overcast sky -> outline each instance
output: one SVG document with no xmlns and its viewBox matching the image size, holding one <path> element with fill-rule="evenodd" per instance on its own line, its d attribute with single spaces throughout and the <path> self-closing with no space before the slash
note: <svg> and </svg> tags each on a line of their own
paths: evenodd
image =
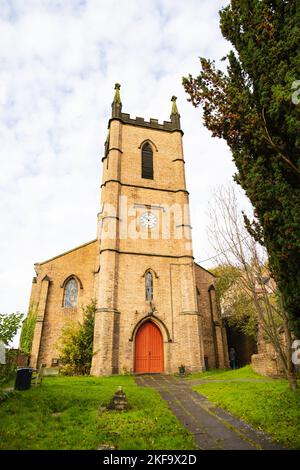
<svg viewBox="0 0 300 470">
<path fill-rule="evenodd" d="M 235 170 L 227 145 L 218 139 L 212 139 L 202 123 L 200 109 L 194 109 L 188 100 L 181 84 L 182 75 L 199 72 L 199 55 L 220 60 L 226 53 L 230 45 L 224 41 L 219 30 L 218 11 L 228 0 L 85 0 L 0 0 L 0 136 L 1 140 L 0 205 L 0 312 L 7 313 L 18 310 L 23 312 L 27 310 L 35 262 L 42 261 L 95 238 L 96 234 L 96 215 L 99 209 L 101 164 L 115 82 L 120 82 L 123 111 L 146 119 L 157 118 L 161 121 L 169 119 L 171 107 L 170 99 L 173 94 L 177 96 L 184 137 L 187 183 L 190 196 L 194 254 L 197 261 L 215 255 L 206 237 L 207 209 L 214 187 L 231 180 Z M 203 265 L 209 267 L 210 261 Z"/>
</svg>

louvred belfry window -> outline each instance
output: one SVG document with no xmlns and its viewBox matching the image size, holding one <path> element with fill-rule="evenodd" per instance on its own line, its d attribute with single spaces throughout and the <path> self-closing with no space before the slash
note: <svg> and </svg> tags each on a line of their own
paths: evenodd
<svg viewBox="0 0 300 470">
<path fill-rule="evenodd" d="M 151 179 L 153 179 L 153 152 L 151 147 L 148 142 L 142 148 L 142 178 Z"/>
</svg>

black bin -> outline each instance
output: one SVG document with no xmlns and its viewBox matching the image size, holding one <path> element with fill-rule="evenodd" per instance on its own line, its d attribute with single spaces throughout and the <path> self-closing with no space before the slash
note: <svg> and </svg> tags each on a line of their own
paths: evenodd
<svg viewBox="0 0 300 470">
<path fill-rule="evenodd" d="M 15 383 L 15 390 L 26 390 L 30 388 L 31 384 L 32 373 L 33 369 L 31 368 L 18 368 L 17 371 Z"/>
<path fill-rule="evenodd" d="M 206 371 L 209 370 L 209 365 L 208 356 L 204 356 L 205 368 Z"/>
</svg>

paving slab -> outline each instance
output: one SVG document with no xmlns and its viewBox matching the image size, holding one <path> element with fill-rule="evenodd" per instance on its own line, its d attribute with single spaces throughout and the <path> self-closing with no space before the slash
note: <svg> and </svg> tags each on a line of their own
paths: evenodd
<svg viewBox="0 0 300 470">
<path fill-rule="evenodd" d="M 156 374 L 135 376 L 136 383 L 140 386 L 153 388 L 157 390 L 163 399 L 167 402 L 170 409 L 186 429 L 193 434 L 197 447 L 202 450 L 279 450 L 283 448 L 274 443 L 270 437 L 263 433 L 209 401 L 206 397 L 192 390 L 190 381 L 170 375 Z"/>
</svg>

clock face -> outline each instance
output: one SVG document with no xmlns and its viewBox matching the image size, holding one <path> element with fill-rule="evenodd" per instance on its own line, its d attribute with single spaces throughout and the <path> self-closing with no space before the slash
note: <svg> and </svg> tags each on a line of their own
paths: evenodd
<svg viewBox="0 0 300 470">
<path fill-rule="evenodd" d="M 149 212 L 145 212 L 145 213 L 141 215 L 140 220 L 141 224 L 145 227 L 154 228 L 157 223 L 157 218 L 153 213 Z"/>
</svg>

